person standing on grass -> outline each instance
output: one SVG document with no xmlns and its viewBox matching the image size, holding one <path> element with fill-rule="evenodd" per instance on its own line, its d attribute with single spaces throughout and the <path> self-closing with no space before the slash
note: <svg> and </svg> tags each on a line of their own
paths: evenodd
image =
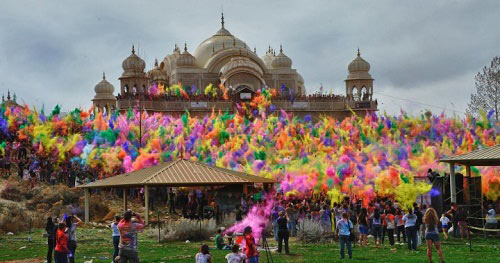
<svg viewBox="0 0 500 263">
<path fill-rule="evenodd" d="M 460 230 L 460 236 L 463 241 L 464 239 L 464 235 L 468 240 L 469 238 L 469 234 L 467 222 L 467 217 L 468 217 L 466 209 L 462 207 L 459 207 L 457 213 L 457 223 Z"/>
<path fill-rule="evenodd" d="M 393 248 L 395 243 L 394 240 L 395 222 L 395 216 L 392 208 L 389 209 L 385 211 L 387 211 L 385 219 L 386 225 L 386 230 L 391 248 Z"/>
<path fill-rule="evenodd" d="M 401 241 L 400 237 L 402 236 L 403 240 L 403 243 L 407 243 L 406 242 L 405 223 L 403 219 L 403 214 L 401 208 L 397 208 L 396 217 L 397 228 L 396 230 L 397 234 L 397 238 L 398 244 L 402 244 Z"/>
<path fill-rule="evenodd" d="M 424 216 L 423 221 L 426 226 L 425 238 L 427 246 L 427 254 L 428 262 L 431 263 L 432 261 L 432 243 L 436 248 L 441 262 L 444 262 L 439 239 L 438 230 L 438 226 L 439 220 L 436 212 L 433 208 L 429 208 L 426 212 Z"/>
<path fill-rule="evenodd" d="M 289 233 L 293 236 L 297 235 L 296 234 L 296 226 L 297 212 L 293 205 L 290 202 L 287 207 L 285 211 L 287 217 L 288 227 Z"/>
<path fill-rule="evenodd" d="M 55 246 L 55 251 L 54 255 L 55 263 L 68 263 L 68 237 L 65 232 L 65 224 L 63 223 L 59 223 L 58 228 L 56 233 Z"/>
<path fill-rule="evenodd" d="M 498 221 L 496 217 L 496 212 L 493 206 L 494 205 L 490 205 L 488 206 L 489 210 L 487 211 L 485 228 L 488 229 L 496 229 L 497 227 Z"/>
<path fill-rule="evenodd" d="M 423 233 L 421 231 L 421 227 L 423 223 L 423 214 L 420 210 L 416 202 L 413 205 L 414 209 L 413 212 L 417 217 L 416 225 L 417 237 L 417 246 L 421 245 L 423 239 L 422 237 Z"/>
<path fill-rule="evenodd" d="M 246 259 L 246 255 L 242 253 L 239 253 L 239 246 L 240 245 L 236 244 L 232 246 L 232 253 L 226 255 L 225 257 L 227 261 L 227 263 L 244 263 Z"/>
<path fill-rule="evenodd" d="M 452 234 L 456 239 L 459 235 L 459 230 L 457 216 L 457 208 L 456 203 L 453 202 L 452 201 L 450 210 L 447 211 L 448 216 L 452 217 L 451 218 L 453 230 Z"/>
<path fill-rule="evenodd" d="M 348 218 L 348 213 L 344 212 L 341 217 L 342 219 L 338 221 L 336 226 L 337 226 L 339 236 L 340 246 L 340 259 L 344 259 L 345 254 L 344 249 L 345 246 L 347 246 L 348 254 L 350 260 L 352 257 L 352 250 L 351 243 L 350 234 L 353 228 L 353 224 L 352 223 Z"/>
<path fill-rule="evenodd" d="M 278 229 L 278 240 L 279 238 L 278 247 L 278 253 L 281 253 L 282 249 L 282 245 L 283 241 L 285 245 L 285 253 L 289 255 L 289 245 L 288 243 L 289 239 L 289 235 L 290 233 L 287 227 L 288 223 L 288 221 L 286 217 L 285 218 L 285 213 L 286 212 L 282 211 L 279 213 L 279 217 L 277 221 Z"/>
<path fill-rule="evenodd" d="M 448 239 L 448 225 L 450 221 L 448 217 L 444 214 L 443 213 L 440 219 L 440 220 L 442 227 L 443 234 L 446 240 Z"/>
<path fill-rule="evenodd" d="M 138 242 L 137 233 L 142 231 L 144 227 L 144 222 L 141 217 L 138 213 L 133 213 L 130 209 L 123 213 L 123 218 L 118 225 L 118 228 L 120 232 L 119 255 L 120 263 L 139 263 L 138 248 Z M 137 222 L 132 222 L 132 216 L 136 216 Z"/>
<path fill-rule="evenodd" d="M 115 216 L 115 221 L 112 223 L 111 224 L 112 235 L 114 250 L 112 260 L 113 258 L 113 262 L 117 256 L 119 252 L 120 234 L 120 230 L 118 229 L 118 225 L 120 221 L 121 217 L 119 216 Z"/>
<path fill-rule="evenodd" d="M 82 220 L 80 219 L 75 215 L 71 216 L 66 217 L 66 223 L 67 233 L 69 238 L 68 243 L 68 250 L 69 248 L 68 258 L 70 263 L 74 263 L 75 252 L 77 247 L 76 236 L 76 228 L 82 224 L 83 224 Z M 75 220 L 76 222 L 72 221 Z"/>
<path fill-rule="evenodd" d="M 382 219 L 378 208 L 377 207 L 374 211 L 372 218 L 372 234 L 374 238 L 374 240 L 375 246 L 379 246 L 381 241 L 382 235 Z"/>
<path fill-rule="evenodd" d="M 247 263 L 258 263 L 259 261 L 259 253 L 257 249 L 257 247 L 255 243 L 255 240 L 252 234 L 252 228 L 248 225 L 244 230 L 244 241 L 245 247 L 244 245 L 243 251 L 245 254 L 247 258 Z"/>
<path fill-rule="evenodd" d="M 416 227 L 417 221 L 417 216 L 414 214 L 412 208 L 408 209 L 408 213 L 403 216 L 403 219 L 405 223 L 405 228 L 407 240 L 408 248 L 408 250 L 416 250 L 417 248 L 417 231 Z"/>
<path fill-rule="evenodd" d="M 51 263 L 52 261 L 52 255 L 54 250 L 56 233 L 57 232 L 57 228 L 53 221 L 52 217 L 48 217 L 47 220 L 46 228 L 45 228 L 47 235 L 48 240 L 47 241 L 48 245 L 47 258 L 47 263 Z"/>
<path fill-rule="evenodd" d="M 360 245 L 367 245 L 367 237 L 369 232 L 368 229 L 368 225 L 369 219 L 367 213 L 367 209 L 362 207 L 360 215 L 358 217 L 359 226 L 360 236 Z"/>
<path fill-rule="evenodd" d="M 211 257 L 209 246 L 205 244 L 203 244 L 200 248 L 200 252 L 196 254 L 195 258 L 196 262 L 197 263 L 212 263 L 212 255 Z"/>
</svg>

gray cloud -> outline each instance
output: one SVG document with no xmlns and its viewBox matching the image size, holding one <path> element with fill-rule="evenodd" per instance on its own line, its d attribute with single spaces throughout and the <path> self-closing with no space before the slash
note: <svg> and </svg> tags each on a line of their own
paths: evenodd
<svg viewBox="0 0 500 263">
<path fill-rule="evenodd" d="M 90 107 L 94 87 L 104 70 L 109 80 L 118 88 L 122 60 L 130 54 L 131 45 L 135 43 L 139 54 L 151 68 L 155 57 L 161 59 L 171 52 L 175 43 L 182 44 L 186 41 L 191 52 L 202 41 L 212 35 L 220 26 L 220 3 L 224 4 L 227 28 L 251 47 L 256 46 L 258 53 L 262 55 L 269 45 L 277 49 L 282 43 L 286 54 L 293 58 L 293 66 L 304 76 L 308 93 L 316 92 L 321 82 L 327 91 L 333 89 L 335 93 L 345 93 L 344 80 L 347 74 L 347 65 L 355 56 L 356 48 L 360 48 L 364 58 L 371 63 L 379 107 L 389 113 L 397 113 L 401 107 L 415 115 L 428 108 L 438 112 L 443 108 L 464 112 L 472 90 L 474 75 L 499 52 L 500 34 L 499 1 L 415 1 L 411 2 L 391 1 L 288 1 L 184 1 L 180 2 L 162 1 L 113 1 L 9 1 L 3 4 L 3 12 L 0 18 L 0 88 L 4 94 L 9 89 L 30 105 L 51 107 L 60 103 L 65 111 L 77 106 Z M 414 103 L 423 102 L 440 108 Z M 412 100 L 396 99 L 385 95 Z"/>
</svg>

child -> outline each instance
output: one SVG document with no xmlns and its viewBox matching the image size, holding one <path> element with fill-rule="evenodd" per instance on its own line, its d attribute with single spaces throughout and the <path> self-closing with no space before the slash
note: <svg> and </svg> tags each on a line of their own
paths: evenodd
<svg viewBox="0 0 500 263">
<path fill-rule="evenodd" d="M 115 216 L 115 221 L 111 224 L 112 236 L 114 248 L 114 250 L 112 259 L 114 259 L 118 256 L 119 250 L 120 236 L 120 232 L 118 228 L 118 225 L 121 219 L 121 217 L 119 216 Z"/>
<path fill-rule="evenodd" d="M 217 235 L 215 236 L 215 240 L 216 248 L 220 250 L 228 250 L 231 248 L 228 245 L 224 244 L 224 241 L 222 235 L 222 229 L 218 229 L 217 231 Z"/>
<path fill-rule="evenodd" d="M 234 244 L 232 248 L 232 253 L 226 255 L 226 257 L 227 263 L 244 263 L 246 259 L 246 255 L 242 253 L 239 253 L 239 246 L 238 244 Z"/>
<path fill-rule="evenodd" d="M 248 225 L 244 230 L 244 243 L 245 245 L 243 250 L 247 258 L 247 262 L 250 263 L 258 263 L 259 261 L 259 253 L 257 249 L 257 247 L 255 243 L 255 240 L 252 234 L 252 228 Z"/>
<path fill-rule="evenodd" d="M 208 245 L 204 244 L 200 247 L 200 252 L 196 254 L 195 259 L 196 259 L 196 263 L 212 263 L 212 260 Z"/>
<path fill-rule="evenodd" d="M 441 225 L 442 223 L 442 228 L 443 234 L 446 240 L 448 239 L 448 224 L 450 221 L 448 217 L 447 218 L 445 214 L 442 214 L 441 218 L 440 219 Z"/>
</svg>

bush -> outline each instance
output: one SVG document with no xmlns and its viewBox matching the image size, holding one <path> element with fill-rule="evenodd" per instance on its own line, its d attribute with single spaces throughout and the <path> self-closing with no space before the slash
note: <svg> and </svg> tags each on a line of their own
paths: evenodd
<svg viewBox="0 0 500 263">
<path fill-rule="evenodd" d="M 314 243 L 325 242 L 328 237 L 331 236 L 331 232 L 328 232 L 324 230 L 319 221 L 317 221 L 308 219 L 303 221 L 302 221 L 298 227 L 299 227 L 299 231 L 297 233 L 297 238 L 304 243 Z"/>
<path fill-rule="evenodd" d="M 7 200 L 16 201 L 21 201 L 23 198 L 22 192 L 18 184 L 7 181 L 5 184 L 5 186 L 0 195 L 0 197 Z"/>
<path fill-rule="evenodd" d="M 217 227 L 214 219 L 206 220 L 192 220 L 183 218 L 172 222 L 166 225 L 164 230 L 161 233 L 161 240 L 164 241 L 186 241 L 184 240 L 196 241 L 207 240 L 211 237 L 215 235 Z"/>
<path fill-rule="evenodd" d="M 29 209 L 35 209 L 39 204 L 44 203 L 52 206 L 58 202 L 62 200 L 62 205 L 67 205 L 72 204 L 78 202 L 79 198 L 82 194 L 80 189 L 73 188 L 69 188 L 64 185 L 56 185 L 54 186 L 46 187 L 42 190 L 38 190 L 26 204 Z"/>
<path fill-rule="evenodd" d="M 28 231 L 31 223 L 31 228 L 39 228 L 44 227 L 44 217 L 29 213 L 20 207 L 16 204 L 10 204 L 5 206 L 0 206 L 0 232 L 12 232 L 14 233 L 24 231 Z"/>
<path fill-rule="evenodd" d="M 29 196 L 32 191 L 30 182 L 26 181 L 21 181 L 15 176 L 10 176 L 6 182 L 5 180 L 5 185 L 4 189 L 0 192 L 0 197 L 7 200 L 16 201 L 20 201 L 24 199 L 26 199 L 26 195 L 28 195 Z"/>
</svg>

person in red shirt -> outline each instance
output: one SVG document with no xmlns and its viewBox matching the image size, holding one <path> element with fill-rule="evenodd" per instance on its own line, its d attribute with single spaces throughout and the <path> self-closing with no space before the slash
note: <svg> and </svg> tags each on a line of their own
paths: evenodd
<svg viewBox="0 0 500 263">
<path fill-rule="evenodd" d="M 245 254 L 247 258 L 247 262 L 250 263 L 258 263 L 259 261 L 259 254 L 257 250 L 257 247 L 255 243 L 255 240 L 252 234 L 252 228 L 248 225 L 244 230 L 244 239 L 245 245 L 243 251 Z"/>
<path fill-rule="evenodd" d="M 144 227 L 144 223 L 141 217 L 138 213 L 134 213 L 129 210 L 124 213 L 123 218 L 118 225 L 118 228 L 120 232 L 119 255 L 120 263 L 139 263 L 137 237 L 137 233 L 142 231 Z M 135 216 L 138 222 L 132 222 L 132 216 Z"/>
<path fill-rule="evenodd" d="M 65 224 L 63 223 L 59 223 L 57 232 L 56 233 L 56 242 L 54 258 L 55 258 L 55 263 L 67 263 L 68 259 L 67 255 L 69 250 L 68 249 L 67 244 L 68 246 L 68 237 L 65 232 Z"/>
</svg>

